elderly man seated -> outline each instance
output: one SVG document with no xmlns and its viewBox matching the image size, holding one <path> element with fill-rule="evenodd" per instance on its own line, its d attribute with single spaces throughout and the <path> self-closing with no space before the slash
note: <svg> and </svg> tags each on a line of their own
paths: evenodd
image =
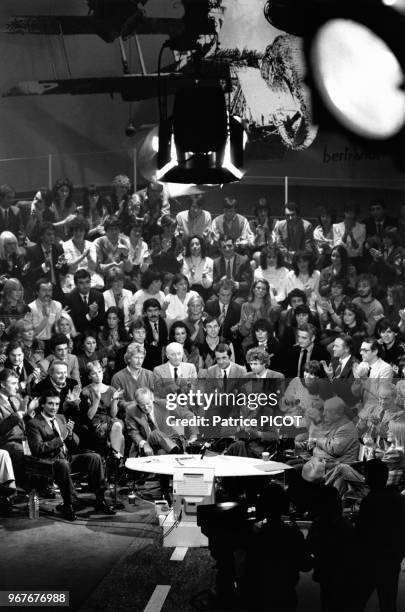
<svg viewBox="0 0 405 612">
<path fill-rule="evenodd" d="M 167 394 L 181 392 L 185 393 L 195 390 L 197 381 L 197 373 L 194 365 L 183 361 L 184 350 L 182 344 L 176 342 L 172 342 L 167 345 L 166 349 L 167 363 L 155 367 L 153 371 L 156 395 L 161 398 L 166 398 Z"/>
<path fill-rule="evenodd" d="M 175 425 L 175 419 L 195 419 L 195 415 L 186 407 L 177 406 L 175 410 L 168 410 L 165 400 L 155 399 L 153 392 L 149 388 L 142 387 L 136 391 L 134 397 L 136 405 L 127 408 L 126 419 L 127 432 L 132 442 L 130 456 L 159 454 L 182 453 L 187 443 L 195 440 L 198 433 L 198 428 L 193 426 L 189 427 L 189 435 L 187 441 L 184 431 L 184 425 Z"/>
<path fill-rule="evenodd" d="M 326 434 L 319 437 L 308 439 L 308 447 L 313 449 L 313 456 L 325 460 L 326 470 L 332 467 L 337 463 L 349 463 L 357 461 L 359 453 L 359 443 L 357 430 L 354 424 L 346 415 L 346 406 L 342 399 L 338 397 L 334 397 L 325 401 L 324 406 L 324 423 L 327 428 Z"/>
</svg>

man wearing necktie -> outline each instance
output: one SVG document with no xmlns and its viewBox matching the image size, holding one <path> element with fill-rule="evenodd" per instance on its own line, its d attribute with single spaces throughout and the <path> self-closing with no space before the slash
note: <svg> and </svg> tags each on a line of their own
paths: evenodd
<svg viewBox="0 0 405 612">
<path fill-rule="evenodd" d="M 187 408 L 178 406 L 174 411 L 167 409 L 165 400 L 155 399 L 154 394 L 149 389 L 142 387 L 135 392 L 136 406 L 130 407 L 127 411 L 126 420 L 127 432 L 133 443 L 130 452 L 130 456 L 143 455 L 149 456 L 156 454 L 171 454 L 182 453 L 186 444 L 186 438 L 189 442 L 194 441 L 198 432 L 198 428 L 192 426 L 184 428 L 184 426 L 171 426 L 168 421 L 169 417 L 187 419 L 195 418 L 194 414 Z"/>
<path fill-rule="evenodd" d="M 13 369 L 5 368 L 0 372 L 0 448 L 8 451 L 12 460 L 17 483 L 25 484 L 26 476 L 25 477 L 24 448 L 26 423 L 31 417 L 35 409 L 38 404 L 38 400 L 32 400 L 28 405 L 28 398 L 23 400 L 18 394 L 19 381 L 16 373 Z"/>
<path fill-rule="evenodd" d="M 32 456 L 38 459 L 46 459 L 52 461 L 53 476 L 60 489 L 63 501 L 63 505 L 56 507 L 68 521 L 74 521 L 76 517 L 73 507 L 73 501 L 75 494 L 74 488 L 71 478 L 71 472 L 78 471 L 82 474 L 87 476 L 90 488 L 96 495 L 95 508 L 96 512 L 110 515 L 115 514 L 115 510 L 105 502 L 104 495 L 106 487 L 103 464 L 100 455 L 92 452 L 82 453 L 78 452 L 79 439 L 73 431 L 74 422 L 66 419 L 62 414 L 58 413 L 60 401 L 60 397 L 54 389 L 47 389 L 40 399 L 40 413 L 27 423 L 27 437 Z"/>
<path fill-rule="evenodd" d="M 23 231 L 23 227 L 21 215 L 19 208 L 17 206 L 13 206 L 13 202 L 15 197 L 15 193 L 13 188 L 7 185 L 0 185 L 0 221 L 1 231 L 7 231 L 12 232 L 16 237 L 20 233 L 18 232 Z"/>
</svg>

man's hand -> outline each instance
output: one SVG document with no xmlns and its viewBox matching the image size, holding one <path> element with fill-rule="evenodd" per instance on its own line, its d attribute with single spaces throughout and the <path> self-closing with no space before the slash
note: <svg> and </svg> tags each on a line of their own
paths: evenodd
<svg viewBox="0 0 405 612">
<path fill-rule="evenodd" d="M 96 302 L 93 302 L 93 303 L 89 305 L 89 315 L 92 319 L 93 318 L 97 317 L 98 313 L 98 306 Z"/>
<path fill-rule="evenodd" d="M 35 416 L 35 412 L 39 405 L 39 398 L 34 398 L 28 403 L 27 414 L 31 417 Z"/>
<path fill-rule="evenodd" d="M 146 456 L 153 456 L 153 451 L 151 447 L 147 442 L 143 447 L 143 451 Z"/>
<path fill-rule="evenodd" d="M 333 369 L 332 365 L 327 366 L 329 365 L 323 360 L 320 362 L 324 370 L 324 371 L 328 377 L 332 377 L 333 375 Z"/>
<path fill-rule="evenodd" d="M 113 394 L 112 399 L 114 400 L 118 400 L 122 398 L 124 394 L 124 390 L 122 389 L 117 389 Z"/>
<path fill-rule="evenodd" d="M 69 420 L 66 425 L 66 426 L 68 433 L 67 437 L 71 438 L 73 435 L 73 431 L 75 423 L 75 422 L 69 419 Z"/>
<path fill-rule="evenodd" d="M 313 449 L 316 446 L 317 440 L 316 438 L 309 438 L 307 442 L 307 446 L 309 450 Z"/>
</svg>

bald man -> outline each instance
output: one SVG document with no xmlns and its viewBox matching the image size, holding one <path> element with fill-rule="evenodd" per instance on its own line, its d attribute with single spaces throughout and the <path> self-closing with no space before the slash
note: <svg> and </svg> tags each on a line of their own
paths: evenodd
<svg viewBox="0 0 405 612">
<path fill-rule="evenodd" d="M 330 469 L 337 463 L 351 463 L 358 460 L 359 450 L 359 442 L 357 429 L 354 424 L 346 415 L 346 405 L 339 397 L 334 397 L 325 401 L 324 406 L 324 422 L 327 429 L 326 435 L 318 438 L 310 438 L 308 441 L 309 448 L 313 448 L 313 456 L 326 459 L 326 469 Z"/>
</svg>

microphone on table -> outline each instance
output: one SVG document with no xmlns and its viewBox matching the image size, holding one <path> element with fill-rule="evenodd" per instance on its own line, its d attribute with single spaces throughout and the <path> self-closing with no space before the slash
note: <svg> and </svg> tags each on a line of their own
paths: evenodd
<svg viewBox="0 0 405 612">
<path fill-rule="evenodd" d="M 205 455 L 206 451 L 211 447 L 211 444 L 209 442 L 205 442 L 201 448 L 200 455 L 201 455 L 200 457 L 201 461 Z"/>
</svg>

